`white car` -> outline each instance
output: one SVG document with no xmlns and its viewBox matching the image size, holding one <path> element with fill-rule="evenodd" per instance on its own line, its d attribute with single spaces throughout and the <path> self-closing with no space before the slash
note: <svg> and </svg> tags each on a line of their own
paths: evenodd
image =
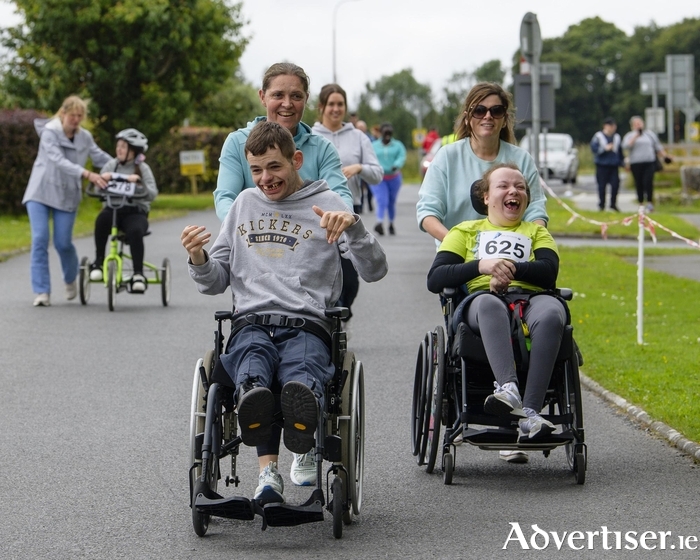
<svg viewBox="0 0 700 560">
<path fill-rule="evenodd" d="M 578 151 L 574 144 L 573 138 L 569 134 L 559 133 L 541 133 L 539 139 L 540 161 L 540 175 L 545 176 L 545 168 L 547 171 L 547 178 L 561 179 L 563 183 L 569 183 L 576 184 L 579 165 Z M 530 139 L 527 134 L 520 142 L 520 146 L 525 150 L 530 151 L 529 147 Z"/>
</svg>

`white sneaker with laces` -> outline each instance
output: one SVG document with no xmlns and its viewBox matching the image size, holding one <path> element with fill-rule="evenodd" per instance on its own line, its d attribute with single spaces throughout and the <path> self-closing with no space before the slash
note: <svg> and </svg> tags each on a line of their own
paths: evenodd
<svg viewBox="0 0 700 560">
<path fill-rule="evenodd" d="M 91 268 L 90 273 L 90 280 L 93 281 L 100 282 L 98 281 L 103 281 L 103 272 L 101 267 L 99 268 Z"/>
<path fill-rule="evenodd" d="M 34 300 L 33 305 L 39 307 L 43 306 L 47 307 L 51 305 L 50 302 L 50 294 L 46 293 L 41 293 L 36 296 Z"/>
<path fill-rule="evenodd" d="M 284 488 L 283 480 L 277 469 L 277 463 L 271 461 L 262 471 L 259 475 L 259 484 L 256 489 L 254 499 L 259 501 L 261 505 L 269 503 L 284 503 L 285 499 L 283 494 Z"/>
<path fill-rule="evenodd" d="M 70 283 L 66 284 L 66 299 L 70 301 L 76 298 L 78 292 L 77 291 L 77 279 Z"/>
<path fill-rule="evenodd" d="M 526 452 L 519 450 L 501 450 L 499 453 L 499 458 L 509 463 L 523 464 L 528 462 L 529 458 Z"/>
<path fill-rule="evenodd" d="M 310 486 L 315 485 L 317 478 L 317 472 L 316 463 L 314 455 L 314 450 L 304 454 L 294 454 L 294 460 L 290 472 L 290 478 L 293 484 L 300 486 Z"/>
<path fill-rule="evenodd" d="M 131 281 L 131 291 L 137 293 L 141 293 L 145 292 L 146 288 L 146 280 L 144 276 L 140 274 L 133 274 Z"/>
<path fill-rule="evenodd" d="M 484 412 L 498 416 L 515 416 L 526 417 L 522 409 L 522 403 L 517 384 L 513 382 L 508 382 L 501 386 L 498 382 L 494 382 L 495 389 L 494 393 L 486 398 L 484 405 Z"/>
<path fill-rule="evenodd" d="M 554 432 L 556 428 L 551 422 L 545 419 L 534 411 L 533 409 L 525 408 L 524 410 L 527 417 L 518 421 L 523 436 L 527 436 L 527 439 L 534 439 L 540 437 L 545 437 Z"/>
</svg>

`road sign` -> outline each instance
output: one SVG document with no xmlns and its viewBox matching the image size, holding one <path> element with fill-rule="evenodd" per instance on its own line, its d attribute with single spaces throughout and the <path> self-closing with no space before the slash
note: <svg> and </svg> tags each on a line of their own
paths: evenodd
<svg viewBox="0 0 700 560">
<path fill-rule="evenodd" d="M 529 12 L 525 14 L 521 23 L 520 34 L 521 53 L 530 64 L 535 59 L 539 59 L 542 51 L 542 41 L 539 23 L 535 14 Z"/>
<path fill-rule="evenodd" d="M 516 129 L 524 129 L 532 127 L 533 109 L 533 105 L 531 92 L 532 76 L 530 75 L 519 74 L 514 76 L 514 96 L 516 107 Z M 551 129 L 555 127 L 555 102 L 553 82 L 553 76 L 549 75 L 539 75 L 540 97 L 540 125 Z"/>
<path fill-rule="evenodd" d="M 204 151 L 198 150 L 192 151 L 183 151 L 179 152 L 180 167 L 181 175 L 188 176 L 203 175 L 205 170 L 205 158 Z"/>
<path fill-rule="evenodd" d="M 552 75 L 553 85 L 554 89 L 560 89 L 561 85 L 561 67 L 560 63 L 540 62 L 540 75 Z"/>
</svg>

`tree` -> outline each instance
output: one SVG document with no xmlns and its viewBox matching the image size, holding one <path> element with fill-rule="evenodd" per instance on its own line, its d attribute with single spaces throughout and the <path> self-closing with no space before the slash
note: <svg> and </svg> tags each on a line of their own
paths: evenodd
<svg viewBox="0 0 700 560">
<path fill-rule="evenodd" d="M 189 123 L 194 126 L 213 126 L 234 129 L 244 127 L 260 113 L 262 106 L 256 89 L 244 81 L 240 76 L 236 75 L 224 82 L 223 87 L 205 98 L 202 102 L 198 104 Z"/>
<path fill-rule="evenodd" d="M 4 68 L 3 84 L 9 105 L 55 111 L 66 96 L 74 93 L 91 99 L 91 116 L 96 124 L 96 136 L 103 145 L 111 145 L 114 132 L 127 127 L 138 127 L 154 141 L 188 116 L 195 105 L 233 76 L 247 39 L 241 36 L 240 4 L 229 4 L 228 0 L 122 0 L 116 3 L 111 0 L 16 0 L 19 13 L 24 16 L 25 23 L 3 31 L 2 44 L 14 53 Z"/>
<path fill-rule="evenodd" d="M 378 120 L 391 122 L 394 129 L 394 136 L 401 141 L 408 147 L 412 146 L 412 131 L 418 124 L 417 113 L 421 114 L 421 119 L 426 117 L 433 108 L 432 96 L 430 86 L 418 83 L 414 77 L 410 67 L 392 75 L 382 77 L 373 85 L 367 83 L 367 92 L 361 95 L 358 113 L 365 116 L 365 120 L 371 116 L 374 123 Z M 375 103 L 379 105 L 379 109 L 374 109 Z"/>
</svg>

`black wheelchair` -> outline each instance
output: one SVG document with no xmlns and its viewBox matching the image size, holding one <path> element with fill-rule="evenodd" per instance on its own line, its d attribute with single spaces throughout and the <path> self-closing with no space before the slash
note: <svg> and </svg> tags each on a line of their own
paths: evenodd
<svg viewBox="0 0 700 560">
<path fill-rule="evenodd" d="M 237 487 L 241 481 L 235 469 L 242 441 L 238 429 L 233 386 L 211 379 L 216 363 L 225 348 L 224 323 L 231 320 L 229 337 L 235 334 L 233 313 L 229 311 L 215 312 L 217 327 L 214 333 L 214 348 L 197 361 L 194 372 L 191 407 L 189 469 L 190 502 L 194 531 L 199 537 L 206 534 L 211 516 L 242 520 L 253 520 L 257 514 L 262 518 L 262 529 L 277 526 L 291 526 L 324 520 L 324 507 L 332 515 L 334 538 L 342 538 L 343 525 L 351 524 L 354 515 L 359 515 L 362 503 L 365 415 L 363 366 L 347 348 L 347 335 L 341 328 L 341 319 L 350 315 L 347 308 L 336 307 L 326 310 L 325 314 L 332 320 L 331 353 L 336 372 L 326 387 L 324 410 L 320 411 L 314 450 L 317 469 L 316 486 L 308 500 L 300 505 L 273 503 L 260 504 L 257 500 L 238 496 L 225 497 L 218 492 L 222 478 L 225 485 Z M 282 426 L 283 420 L 280 412 L 274 419 Z M 324 473 L 324 460 L 329 464 Z"/>
<path fill-rule="evenodd" d="M 412 451 L 419 466 L 425 466 L 427 473 L 433 473 L 436 464 L 438 449 L 442 449 L 441 460 L 444 484 L 452 484 L 457 445 L 462 442 L 487 450 L 505 450 L 542 451 L 546 458 L 553 449 L 561 446 L 565 448 L 568 465 L 572 471 L 578 484 L 584 484 L 587 465 L 587 450 L 584 437 L 579 366 L 583 364 L 583 358 L 573 338 L 573 328 L 569 322 L 566 326 L 546 396 L 542 416 L 559 428 L 544 440 L 530 441 L 519 441 L 517 418 L 500 418 L 484 412 L 484 400 L 493 390 L 494 375 L 489 365 L 481 338 L 462 322 L 455 328 L 452 321 L 457 305 L 465 296 L 459 289 L 447 289 L 441 294 L 445 322 L 426 334 L 419 347 L 416 364 L 412 402 Z M 523 394 L 527 381 L 527 348 L 523 346 L 522 328 L 515 321 L 512 336 L 519 386 Z M 551 292 L 564 303 L 572 299 L 572 290 L 562 288 Z M 440 437 L 443 424 L 446 428 L 441 442 Z"/>
</svg>

